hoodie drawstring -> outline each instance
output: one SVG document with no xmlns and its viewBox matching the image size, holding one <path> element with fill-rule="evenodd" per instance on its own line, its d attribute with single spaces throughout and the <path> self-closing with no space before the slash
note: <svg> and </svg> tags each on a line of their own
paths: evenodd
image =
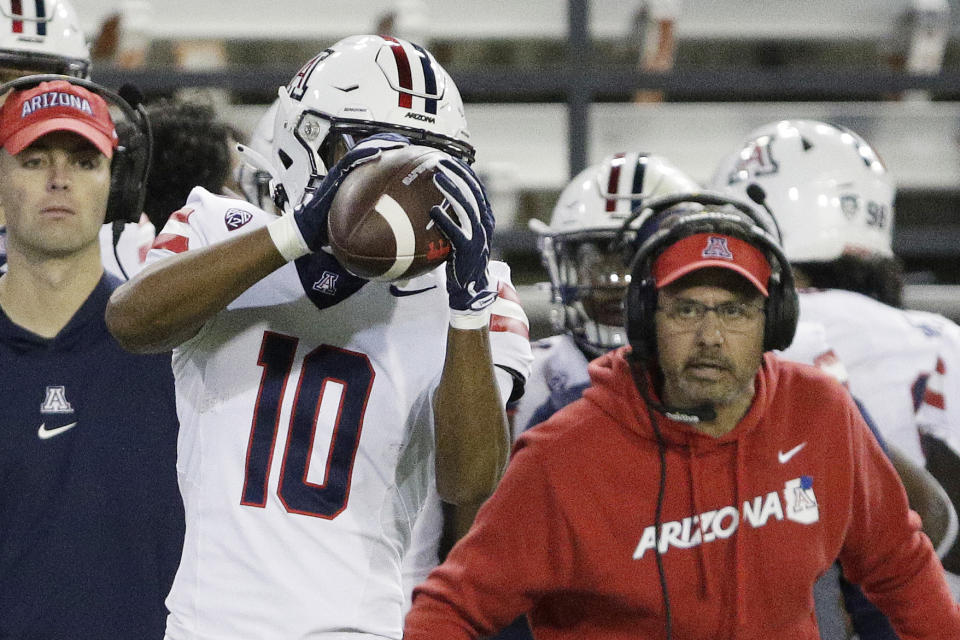
<svg viewBox="0 0 960 640">
<path fill-rule="evenodd" d="M 702 525 L 699 521 L 699 516 L 703 511 L 703 500 L 700 489 L 700 484 L 697 480 L 694 467 L 697 463 L 697 457 L 695 448 L 691 446 L 688 450 L 688 469 L 691 505 L 691 522 L 697 516 L 697 524 L 691 527 L 691 535 L 695 535 L 696 530 L 701 532 L 701 544 L 696 545 L 695 550 L 698 575 L 698 590 L 700 598 L 705 600 L 711 592 L 709 578 L 709 573 L 706 568 L 706 559 L 702 540 L 703 534 Z"/>
</svg>

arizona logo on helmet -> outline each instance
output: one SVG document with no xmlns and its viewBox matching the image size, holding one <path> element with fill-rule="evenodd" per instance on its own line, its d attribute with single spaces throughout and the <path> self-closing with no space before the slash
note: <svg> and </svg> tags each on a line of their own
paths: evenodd
<svg viewBox="0 0 960 640">
<path fill-rule="evenodd" d="M 728 184 L 734 184 L 748 179 L 753 176 L 776 174 L 779 170 L 779 166 L 771 152 L 772 136 L 763 136 L 755 140 L 741 151 L 739 159 L 728 177 Z"/>
<path fill-rule="evenodd" d="M 291 97 L 297 100 L 302 99 L 307 87 L 310 76 L 319 64 L 333 53 L 333 49 L 327 49 L 315 56 L 302 66 L 295 76 L 292 78 L 287 87 L 288 93 Z"/>
</svg>

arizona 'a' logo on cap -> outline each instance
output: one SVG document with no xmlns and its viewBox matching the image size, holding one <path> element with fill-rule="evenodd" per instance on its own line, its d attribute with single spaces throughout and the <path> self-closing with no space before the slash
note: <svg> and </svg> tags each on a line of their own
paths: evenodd
<svg viewBox="0 0 960 640">
<path fill-rule="evenodd" d="M 703 258 L 717 258 L 729 260 L 733 260 L 734 257 L 728 246 L 728 242 L 726 237 L 710 236 L 707 239 L 707 243 L 701 254 Z"/>
</svg>

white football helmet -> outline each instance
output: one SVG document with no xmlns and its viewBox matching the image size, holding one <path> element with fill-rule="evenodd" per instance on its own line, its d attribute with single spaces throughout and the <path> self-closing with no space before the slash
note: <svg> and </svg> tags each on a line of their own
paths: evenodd
<svg viewBox="0 0 960 640">
<path fill-rule="evenodd" d="M 744 144 L 722 160 L 712 180 L 713 188 L 763 206 L 773 215 L 781 231 L 786 257 L 793 263 L 832 261 L 844 254 L 892 256 L 892 240 L 895 188 L 884 164 L 874 149 L 857 134 L 843 127 L 812 120 L 785 120 L 760 127 L 751 133 Z"/>
<path fill-rule="evenodd" d="M 613 154 L 580 172 L 562 191 L 554 208 L 549 225 L 531 219 L 530 227 L 538 233 L 542 258 L 550 278 L 554 307 L 551 314 L 555 330 L 569 332 L 583 349 L 597 355 L 627 343 L 623 312 L 623 300 L 629 281 L 629 265 L 633 249 L 631 241 L 638 224 L 621 233 L 624 222 L 647 201 L 669 195 L 701 191 L 698 184 L 662 156 L 634 152 Z"/>
<path fill-rule="evenodd" d="M 0 0 L 0 68 L 4 80 L 10 80 L 20 76 L 41 73 L 56 73 L 82 78 L 89 78 L 90 64 L 90 54 L 75 11 L 67 0 Z"/>
<path fill-rule="evenodd" d="M 275 119 L 270 163 L 274 168 L 274 199 L 284 211 L 290 211 L 309 198 L 336 159 L 363 138 L 378 133 L 395 132 L 410 138 L 412 143 L 436 147 L 468 162 L 473 162 L 474 150 L 470 144 L 461 96 L 451 77 L 424 48 L 398 38 L 362 35 L 345 38 L 319 54 L 304 65 L 285 88 L 279 89 L 279 105 Z"/>
</svg>

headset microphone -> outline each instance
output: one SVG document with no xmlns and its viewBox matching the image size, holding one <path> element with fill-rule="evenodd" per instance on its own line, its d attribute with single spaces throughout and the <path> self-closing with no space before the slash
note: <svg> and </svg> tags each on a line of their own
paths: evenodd
<svg viewBox="0 0 960 640">
<path fill-rule="evenodd" d="M 774 214 L 766 202 L 766 192 L 758 183 L 751 183 L 746 188 L 746 193 L 751 200 L 762 207 L 769 215 L 772 223 L 776 231 L 777 239 L 782 242 L 782 234 Z"/>
</svg>

